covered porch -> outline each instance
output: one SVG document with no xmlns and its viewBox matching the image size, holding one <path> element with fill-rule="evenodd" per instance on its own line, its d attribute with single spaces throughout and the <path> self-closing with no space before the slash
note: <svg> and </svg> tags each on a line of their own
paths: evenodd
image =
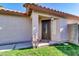
<svg viewBox="0 0 79 59">
<path fill-rule="evenodd" d="M 44 45 L 48 45 L 56 43 L 56 42 L 60 40 L 58 40 L 59 36 L 58 38 L 59 34 L 58 20 L 60 18 L 52 17 L 49 15 L 42 14 L 36 13 L 33 12 L 31 16 L 32 16 L 32 41 L 33 47 L 35 47 Z"/>
</svg>

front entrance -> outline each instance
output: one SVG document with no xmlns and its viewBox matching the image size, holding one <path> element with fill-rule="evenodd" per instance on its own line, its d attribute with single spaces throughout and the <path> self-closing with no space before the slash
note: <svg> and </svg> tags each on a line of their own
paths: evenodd
<svg viewBox="0 0 79 59">
<path fill-rule="evenodd" d="M 42 40 L 50 40 L 51 38 L 51 31 L 50 33 L 51 29 L 50 24 L 50 20 L 42 20 Z"/>
</svg>

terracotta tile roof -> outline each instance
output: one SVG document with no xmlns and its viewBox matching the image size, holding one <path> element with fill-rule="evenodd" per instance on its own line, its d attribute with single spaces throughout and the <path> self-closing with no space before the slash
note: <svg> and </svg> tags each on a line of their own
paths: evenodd
<svg viewBox="0 0 79 59">
<path fill-rule="evenodd" d="M 20 16 L 24 16 L 24 17 L 28 15 L 29 14 L 17 11 L 6 9 L 0 9 L 0 14 L 9 15 Z"/>
<path fill-rule="evenodd" d="M 54 15 L 61 17 L 68 18 L 73 18 L 71 19 L 75 18 L 73 19 L 79 19 L 79 17 L 74 15 L 63 12 L 52 9 L 40 6 L 39 6 L 35 4 L 33 4 L 25 3 L 23 6 L 30 9 L 31 10 L 33 10 L 46 13 Z"/>
</svg>

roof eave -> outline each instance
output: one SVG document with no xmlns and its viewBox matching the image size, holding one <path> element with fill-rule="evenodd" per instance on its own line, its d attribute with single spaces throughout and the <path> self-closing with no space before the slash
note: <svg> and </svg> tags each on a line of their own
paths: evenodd
<svg viewBox="0 0 79 59">
<path fill-rule="evenodd" d="M 23 6 L 31 10 L 32 11 L 33 10 L 41 12 L 43 12 L 57 16 L 65 18 L 67 18 L 74 19 L 72 18 L 76 19 L 79 19 L 79 17 L 71 14 L 66 13 L 59 11 L 51 9 L 45 7 L 39 6 L 35 4 L 25 3 Z"/>
</svg>

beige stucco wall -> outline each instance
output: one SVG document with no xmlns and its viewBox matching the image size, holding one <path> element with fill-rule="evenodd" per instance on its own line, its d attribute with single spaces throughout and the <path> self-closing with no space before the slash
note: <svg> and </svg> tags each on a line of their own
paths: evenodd
<svg viewBox="0 0 79 59">
<path fill-rule="evenodd" d="M 70 24 L 78 23 L 79 25 L 79 20 L 77 19 L 67 19 L 67 23 Z"/>
<path fill-rule="evenodd" d="M 32 22 L 30 18 L 26 17 L 13 16 L 5 15 L 0 15 L 0 44 L 3 43 L 7 43 L 16 42 L 27 41 L 31 41 L 32 37 L 32 23 L 30 22 Z"/>
<path fill-rule="evenodd" d="M 56 20 L 52 19 L 51 24 L 51 37 L 52 41 L 61 42 L 59 43 L 66 42 L 68 41 L 67 35 L 68 31 L 67 33 L 67 20 L 63 18 L 59 18 Z"/>
<path fill-rule="evenodd" d="M 60 40 L 63 42 L 68 42 L 68 36 L 67 23 L 67 19 L 64 18 L 60 18 L 59 21 L 59 28 L 60 36 Z"/>
<path fill-rule="evenodd" d="M 58 40 L 59 36 L 58 37 L 59 34 L 58 29 L 59 31 L 58 24 L 58 20 L 54 20 L 54 18 L 52 18 L 51 21 L 51 40 L 54 41 L 60 41 Z"/>
<path fill-rule="evenodd" d="M 42 38 L 42 21 L 41 23 L 42 19 L 39 19 L 39 40 L 43 39 Z"/>
</svg>

